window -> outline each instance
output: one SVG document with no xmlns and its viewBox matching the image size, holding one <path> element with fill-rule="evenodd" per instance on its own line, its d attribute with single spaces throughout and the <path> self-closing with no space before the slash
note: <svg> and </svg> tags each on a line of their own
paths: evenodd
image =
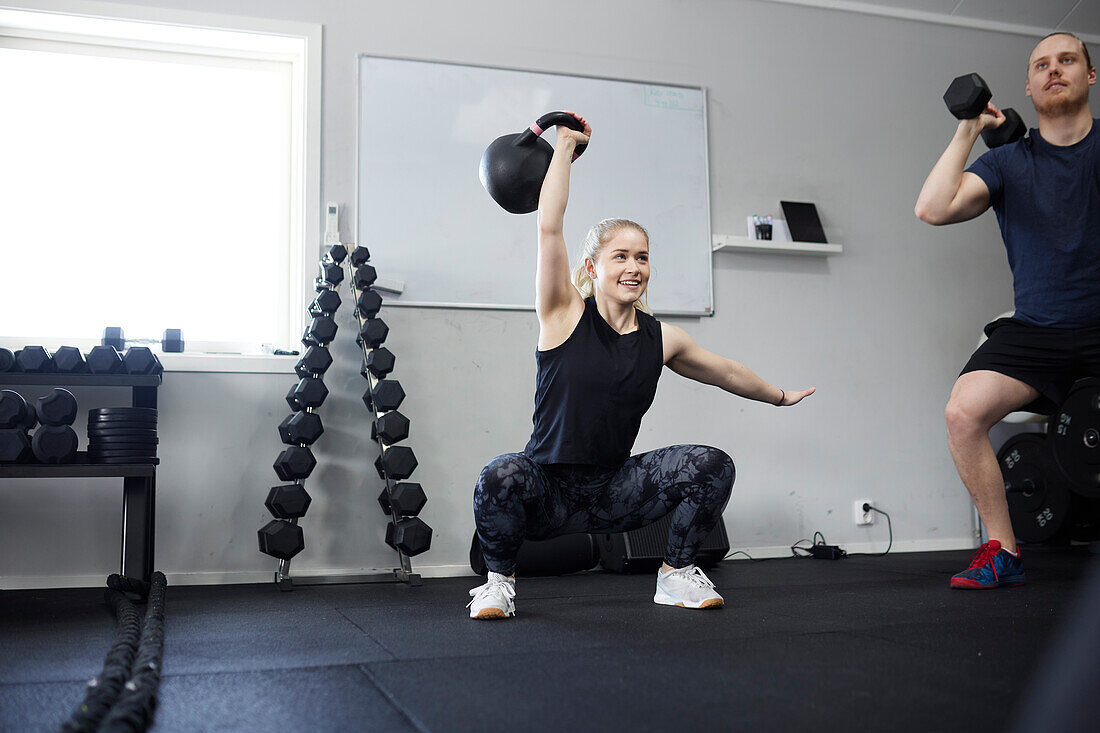
<svg viewBox="0 0 1100 733">
<path fill-rule="evenodd" d="M 258 352 L 262 343 L 283 347 L 297 343 L 303 323 L 305 268 L 317 260 L 319 220 L 318 130 L 319 71 L 305 68 L 309 53 L 318 67 L 320 28 L 298 24 L 298 34 L 223 30 L 143 20 L 118 20 L 0 9 L 0 280 L 0 340 L 15 347 L 30 343 L 87 345 L 97 342 L 105 326 L 122 326 L 128 338 L 158 338 L 165 328 L 182 328 L 189 351 Z"/>
</svg>

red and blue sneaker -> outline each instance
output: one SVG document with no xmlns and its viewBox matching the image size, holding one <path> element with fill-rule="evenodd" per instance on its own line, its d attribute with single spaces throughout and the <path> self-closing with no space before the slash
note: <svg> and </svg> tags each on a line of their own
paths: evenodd
<svg viewBox="0 0 1100 733">
<path fill-rule="evenodd" d="M 1024 584 L 1026 580 L 1019 551 L 1014 555 L 1003 549 L 999 541 L 992 539 L 981 546 L 972 558 L 968 569 L 953 576 L 950 581 L 951 588 L 976 589 L 985 589 Z"/>
</svg>

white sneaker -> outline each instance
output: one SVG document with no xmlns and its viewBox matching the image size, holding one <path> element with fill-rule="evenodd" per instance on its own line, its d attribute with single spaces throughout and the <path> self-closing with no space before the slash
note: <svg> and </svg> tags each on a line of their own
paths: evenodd
<svg viewBox="0 0 1100 733">
<path fill-rule="evenodd" d="M 697 566 L 689 565 L 685 567 L 665 572 L 658 571 L 654 603 L 696 609 L 723 607 L 724 599 L 714 589 L 714 584 Z"/>
<path fill-rule="evenodd" d="M 490 571 L 486 583 L 469 591 L 473 599 L 467 606 L 470 610 L 470 617 L 474 619 L 495 619 L 515 616 L 515 606 L 513 600 L 515 596 L 515 579 L 501 574 Z"/>
</svg>

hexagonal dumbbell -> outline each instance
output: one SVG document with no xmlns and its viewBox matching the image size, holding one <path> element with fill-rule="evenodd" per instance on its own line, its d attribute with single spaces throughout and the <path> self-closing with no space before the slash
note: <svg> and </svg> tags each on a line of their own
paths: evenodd
<svg viewBox="0 0 1100 733">
<path fill-rule="evenodd" d="M 295 365 L 295 372 L 301 378 L 324 374 L 334 361 L 327 347 L 310 345 Z"/>
<path fill-rule="evenodd" d="M 352 267 L 358 267 L 364 265 L 370 260 L 370 253 L 366 246 L 359 245 L 355 247 L 350 254 Z"/>
<path fill-rule="evenodd" d="M 123 329 L 120 327 L 106 327 L 100 345 L 111 346 L 120 352 L 124 350 L 126 341 Z"/>
<path fill-rule="evenodd" d="M 290 519 L 303 517 L 306 513 L 311 502 L 311 498 L 302 484 L 290 484 L 272 487 L 264 504 L 276 519 Z"/>
<path fill-rule="evenodd" d="M 15 355 L 15 365 L 19 371 L 31 373 L 44 373 L 56 371 L 51 353 L 42 346 L 26 346 Z"/>
<path fill-rule="evenodd" d="M 371 350 L 365 357 L 361 369 L 361 374 L 366 378 L 368 373 L 372 375 L 377 379 L 382 379 L 394 370 L 395 364 L 395 357 L 385 346 Z"/>
<path fill-rule="evenodd" d="M 21 428 L 11 428 L 9 429 L 0 429 L 0 463 L 13 463 L 30 461 L 33 456 L 30 439 L 25 430 Z"/>
<path fill-rule="evenodd" d="M 301 528 L 285 520 L 274 519 L 258 531 L 259 550 L 263 553 L 281 560 L 289 560 L 304 549 L 304 537 Z"/>
<path fill-rule="evenodd" d="M 282 442 L 287 445 L 311 445 L 323 434 L 324 430 L 319 414 L 300 411 L 285 418 L 277 428 Z"/>
<path fill-rule="evenodd" d="M 419 483 L 410 483 L 402 482 L 396 484 L 392 492 L 384 487 L 378 497 L 378 501 L 384 513 L 389 516 L 396 508 L 396 513 L 400 516 L 416 516 L 425 504 L 427 500 L 425 493 Z"/>
<path fill-rule="evenodd" d="M 14 353 L 9 349 L 0 347 L 0 372 L 5 372 L 11 370 L 15 364 L 15 360 Z"/>
<path fill-rule="evenodd" d="M 404 415 L 394 410 L 384 414 L 372 423 L 371 435 L 372 439 L 381 439 L 384 445 L 389 446 L 407 438 L 409 434 L 410 422 Z"/>
<path fill-rule="evenodd" d="M 78 404 L 74 395 L 66 389 L 60 388 L 54 388 L 50 393 L 38 398 L 35 410 L 37 418 L 43 425 L 54 426 L 72 425 L 76 418 L 78 410 Z"/>
<path fill-rule="evenodd" d="M 114 346 L 106 345 L 99 345 L 92 348 L 86 359 L 88 370 L 94 374 L 114 374 L 122 372 L 124 368 L 122 358 Z"/>
<path fill-rule="evenodd" d="M 309 306 L 308 311 L 312 317 L 331 316 L 336 313 L 341 304 L 341 298 L 338 292 L 334 290 L 321 290 L 316 296 Z"/>
<path fill-rule="evenodd" d="M 88 369 L 83 355 L 78 348 L 70 346 L 61 346 L 53 355 L 55 366 L 58 372 L 70 374 L 81 373 L 86 372 Z"/>
<path fill-rule="evenodd" d="M 303 335 L 302 342 L 307 346 L 312 345 L 325 346 L 331 342 L 337 333 L 337 325 L 334 319 L 329 316 L 320 316 L 313 319 Z"/>
<path fill-rule="evenodd" d="M 29 411 L 32 410 L 23 397 L 17 391 L 0 389 L 0 429 L 19 429 L 26 430 Z"/>
<path fill-rule="evenodd" d="M 376 412 L 384 412 L 395 410 L 399 407 L 406 395 L 399 381 L 395 380 L 384 379 L 378 381 L 373 388 L 366 391 L 362 398 L 368 410 Z"/>
<path fill-rule="evenodd" d="M 376 316 L 382 306 L 383 300 L 380 294 L 372 289 L 366 289 L 361 292 L 356 301 L 357 311 L 362 318 L 372 318 Z"/>
<path fill-rule="evenodd" d="M 364 321 L 356 338 L 357 344 L 371 348 L 375 348 L 381 346 L 385 341 L 388 335 L 389 329 L 387 324 L 381 318 L 369 318 Z"/>
<path fill-rule="evenodd" d="M 315 408 L 320 407 L 328 396 L 329 392 L 322 379 L 315 377 L 307 377 L 302 379 L 290 389 L 286 397 L 287 402 L 291 409 L 298 411 L 308 408 Z"/>
<path fill-rule="evenodd" d="M 163 367 L 158 357 L 147 347 L 139 346 L 129 348 L 123 358 L 124 369 L 127 373 L 139 375 L 159 374 L 163 373 Z"/>
<path fill-rule="evenodd" d="M 184 342 L 181 329 L 166 329 L 162 337 L 161 343 L 162 353 L 182 353 L 185 349 L 185 342 Z"/>
<path fill-rule="evenodd" d="M 50 464 L 70 463 L 75 459 L 78 446 L 78 438 L 73 428 L 67 425 L 56 426 L 44 425 L 37 429 L 31 441 L 32 450 L 35 456 L 40 462 Z"/>
<path fill-rule="evenodd" d="M 402 480 L 409 477 L 417 467 L 418 462 L 411 448 L 404 446 L 395 446 L 386 449 L 375 459 L 375 466 L 379 476 L 383 480 Z"/>
<path fill-rule="evenodd" d="M 377 271 L 372 265 L 365 264 L 355 268 L 353 275 L 353 283 L 355 288 L 359 290 L 363 290 L 370 287 L 377 279 Z"/>
<path fill-rule="evenodd" d="M 432 530 L 430 526 L 417 517 L 410 517 L 396 521 L 396 528 L 392 521 L 387 526 L 385 543 L 411 557 L 422 553 L 430 549 Z"/>
<path fill-rule="evenodd" d="M 346 248 L 343 244 L 334 244 L 329 247 L 323 256 L 323 261 L 330 262 L 340 265 L 346 259 L 348 252 Z"/>
<path fill-rule="evenodd" d="M 327 263 L 323 261 L 319 264 L 320 274 L 318 278 L 333 287 L 337 286 L 344 280 L 344 271 L 341 265 L 334 263 Z"/>
<path fill-rule="evenodd" d="M 290 481 L 307 478 L 315 467 L 317 462 L 309 448 L 300 446 L 290 446 L 280 453 L 273 465 L 274 470 L 279 478 L 284 481 Z"/>
</svg>

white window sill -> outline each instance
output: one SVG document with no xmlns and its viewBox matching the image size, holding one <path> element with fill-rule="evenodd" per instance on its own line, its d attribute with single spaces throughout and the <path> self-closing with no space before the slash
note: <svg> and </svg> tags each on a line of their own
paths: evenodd
<svg viewBox="0 0 1100 733">
<path fill-rule="evenodd" d="M 157 353 L 166 372 L 246 373 L 268 373 L 293 374 L 295 365 L 300 356 L 227 354 L 217 353 L 183 353 Z"/>
</svg>

